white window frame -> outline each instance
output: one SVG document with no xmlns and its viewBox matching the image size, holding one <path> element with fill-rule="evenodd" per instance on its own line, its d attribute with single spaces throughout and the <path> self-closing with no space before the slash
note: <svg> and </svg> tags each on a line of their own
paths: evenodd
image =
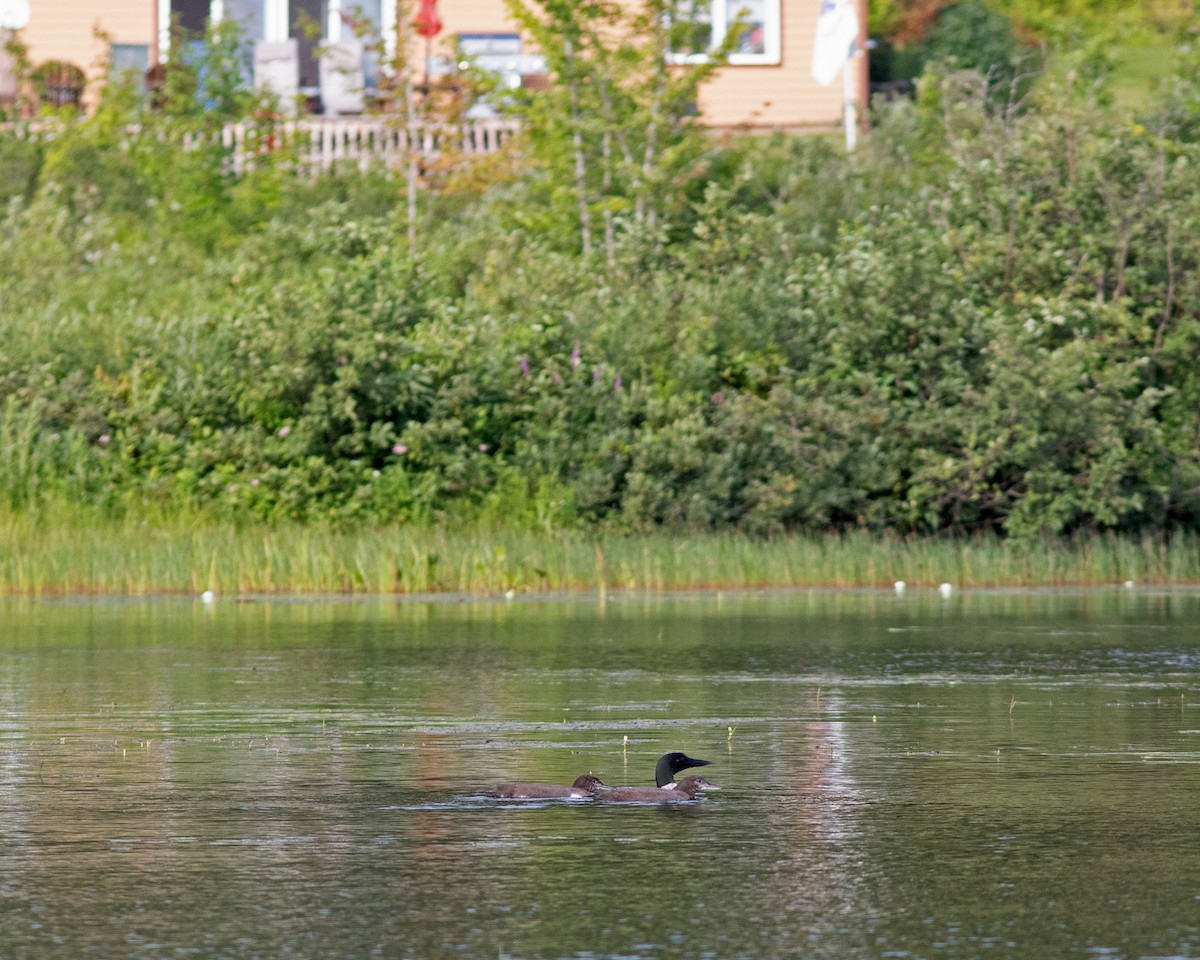
<svg viewBox="0 0 1200 960">
<path fill-rule="evenodd" d="M 282 42 L 288 40 L 288 0 L 264 0 L 263 21 L 263 39 L 269 42 Z M 165 62 L 170 48 L 171 0 L 157 0 L 158 42 L 158 54 L 160 61 Z M 215 23 L 221 23 L 225 14 L 225 0 L 210 0 L 210 18 Z M 332 25 L 335 10 L 340 11 L 341 5 L 339 0 L 334 0 L 330 4 L 330 24 Z M 384 8 L 395 5 L 385 3 Z"/>
<path fill-rule="evenodd" d="M 764 52 L 759 54 L 731 52 L 727 61 L 731 65 L 779 65 L 781 61 L 782 33 L 781 0 L 763 0 Z M 715 50 L 724 40 L 729 23 L 745 5 L 740 0 L 709 0 L 712 28 L 711 44 Z M 668 59 L 674 63 L 704 63 L 710 58 L 704 53 L 688 54 L 671 53 Z"/>
<path fill-rule="evenodd" d="M 289 24 L 289 8 L 287 0 L 265 0 L 264 7 L 264 41 L 280 43 L 288 41 L 290 35 Z"/>
<path fill-rule="evenodd" d="M 156 56 L 159 62 L 166 62 L 170 51 L 171 37 L 170 25 L 171 21 L 171 7 L 170 0 L 157 0 L 157 12 L 156 16 L 158 32 Z"/>
<path fill-rule="evenodd" d="M 289 0 L 263 0 L 262 40 L 269 42 L 286 42 L 289 37 Z M 225 0 L 211 0 L 210 15 L 213 23 L 220 23 L 225 17 Z M 341 11 L 338 0 L 331 0 L 328 25 L 332 25 L 337 11 Z M 340 27 L 340 17 L 338 21 Z"/>
</svg>

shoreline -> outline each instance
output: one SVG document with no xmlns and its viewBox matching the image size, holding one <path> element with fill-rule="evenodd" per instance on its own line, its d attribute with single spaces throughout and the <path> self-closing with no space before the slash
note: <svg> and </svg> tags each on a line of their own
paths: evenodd
<svg viewBox="0 0 1200 960">
<path fill-rule="evenodd" d="M 48 605 L 135 604 L 169 601 L 207 606 L 221 604 L 278 604 L 282 605 L 384 603 L 403 605 L 494 605 L 592 603 L 621 605 L 644 599 L 679 600 L 691 598 L 708 600 L 771 599 L 798 595 L 891 597 L 920 603 L 937 601 L 947 603 L 957 599 L 1016 596 L 1049 596 L 1060 597 L 1105 595 L 1146 596 L 1200 596 L 1200 582 L 1166 583 L 1144 582 L 1131 587 L 1123 584 L 1001 585 L 959 587 L 951 598 L 939 596 L 936 586 L 911 586 L 900 596 L 889 586 L 723 586 L 646 590 L 625 587 L 602 590 L 587 588 L 522 593 L 511 597 L 501 594 L 454 591 L 415 593 L 343 593 L 286 591 L 215 594 L 210 598 L 187 592 L 150 592 L 138 594 L 45 592 L 38 594 L 0 593 L 0 603 L 34 601 Z"/>
<path fill-rule="evenodd" d="M 1128 537 L 1106 534 L 1071 539 L 1022 541 L 983 536 L 964 538 L 904 538 L 859 532 L 757 539 L 733 533 L 679 535 L 389 527 L 342 530 L 307 525 L 252 526 L 218 522 L 141 523 L 134 521 L 81 524 L 9 515 L 0 519 L 0 596 L 79 597 L 216 596 L 443 597 L 499 598 L 630 591 L 646 594 L 783 590 L 890 591 L 902 580 L 910 593 L 935 592 L 942 583 L 959 590 L 1175 588 L 1200 587 L 1200 537 L 1192 535 Z"/>
</svg>

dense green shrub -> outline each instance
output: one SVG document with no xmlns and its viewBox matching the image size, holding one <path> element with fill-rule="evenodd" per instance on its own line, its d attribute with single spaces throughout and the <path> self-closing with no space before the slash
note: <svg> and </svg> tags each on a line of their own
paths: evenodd
<svg viewBox="0 0 1200 960">
<path fill-rule="evenodd" d="M 27 139 L 16 136 L 0 137 L 0 204 L 5 204 L 13 197 L 27 198 L 34 188 L 42 163 L 42 145 L 32 138 Z"/>
<path fill-rule="evenodd" d="M 931 31 L 924 48 L 925 61 L 952 60 L 957 68 L 975 70 L 990 77 L 995 86 L 1006 89 L 1030 58 L 1016 38 L 1011 21 L 1004 15 L 990 8 L 980 0 L 963 0 L 943 10 Z"/>
<path fill-rule="evenodd" d="M 400 183 L 378 173 L 305 181 L 277 163 L 235 180 L 215 150 L 182 151 L 165 135 L 128 139 L 118 110 L 64 126 L 0 221 L 0 491 L 16 508 L 68 498 L 119 515 L 204 512 L 237 518 L 436 522 L 471 518 L 512 525 L 777 531 L 863 528 L 922 532 L 996 530 L 1019 536 L 1092 530 L 1163 531 L 1200 523 L 1200 300 L 1200 200 L 1193 188 L 1198 153 L 1194 75 L 1176 77 L 1156 113 L 1121 119 L 1077 74 L 1039 87 L 1022 112 L 992 110 L 979 74 L 942 68 L 927 75 L 918 102 L 893 104 L 853 161 L 823 137 L 713 141 L 653 222 L 616 210 L 605 250 L 583 257 L 552 173 L 542 165 L 475 195 L 423 196 L 418 248 L 408 249 Z"/>
</svg>

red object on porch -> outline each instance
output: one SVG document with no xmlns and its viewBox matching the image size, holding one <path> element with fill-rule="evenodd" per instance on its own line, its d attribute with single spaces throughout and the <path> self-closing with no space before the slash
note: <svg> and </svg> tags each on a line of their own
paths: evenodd
<svg viewBox="0 0 1200 960">
<path fill-rule="evenodd" d="M 436 36 L 443 29 L 443 24 L 437 13 L 436 6 L 436 0 L 421 0 L 419 11 L 413 20 L 413 24 L 418 34 L 428 38 Z"/>
</svg>

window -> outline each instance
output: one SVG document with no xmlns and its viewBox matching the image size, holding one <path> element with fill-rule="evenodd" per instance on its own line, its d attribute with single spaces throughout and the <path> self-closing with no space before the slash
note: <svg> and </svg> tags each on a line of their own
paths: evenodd
<svg viewBox="0 0 1200 960">
<path fill-rule="evenodd" d="M 131 78 L 138 90 L 144 93 L 146 88 L 145 75 L 150 65 L 150 55 L 149 46 L 144 44 L 115 44 L 110 44 L 110 79 Z"/>
<path fill-rule="evenodd" d="M 518 34 L 462 34 L 457 37 L 459 51 L 475 65 L 484 70 L 498 74 L 501 78 L 504 86 L 511 89 L 528 85 L 527 78 L 544 76 L 547 70 L 544 58 L 540 55 L 523 53 L 521 38 Z"/>
<path fill-rule="evenodd" d="M 682 0 L 675 5 L 676 15 L 672 39 L 672 59 L 677 62 L 701 62 L 711 50 L 721 45 L 731 30 L 738 29 L 740 33 L 729 54 L 729 63 L 735 65 L 755 65 L 778 64 L 781 59 L 781 31 L 780 0 Z"/>
<path fill-rule="evenodd" d="M 188 39 L 195 39 L 203 36 L 210 13 L 211 0 L 170 0 L 168 9 L 169 15 L 168 22 L 178 25 L 179 29 L 183 31 Z"/>
<path fill-rule="evenodd" d="M 241 36 L 244 40 L 252 42 L 264 38 L 265 9 L 264 0 L 224 0 L 222 20 L 236 22 L 241 32 Z"/>
<path fill-rule="evenodd" d="M 343 0 L 338 3 L 330 3 L 330 11 L 336 13 L 336 20 L 340 22 L 340 26 L 331 18 L 329 40 L 340 41 L 357 39 L 363 43 L 363 67 L 365 88 L 372 93 L 376 93 L 383 80 L 380 53 L 386 31 L 384 27 L 385 0 Z M 394 15 L 395 4 L 386 0 Z"/>
<path fill-rule="evenodd" d="M 326 0 L 289 0 L 289 36 L 299 41 L 300 87 L 312 93 L 319 89 L 317 54 L 317 38 L 325 36 L 328 20 L 328 12 Z"/>
</svg>

